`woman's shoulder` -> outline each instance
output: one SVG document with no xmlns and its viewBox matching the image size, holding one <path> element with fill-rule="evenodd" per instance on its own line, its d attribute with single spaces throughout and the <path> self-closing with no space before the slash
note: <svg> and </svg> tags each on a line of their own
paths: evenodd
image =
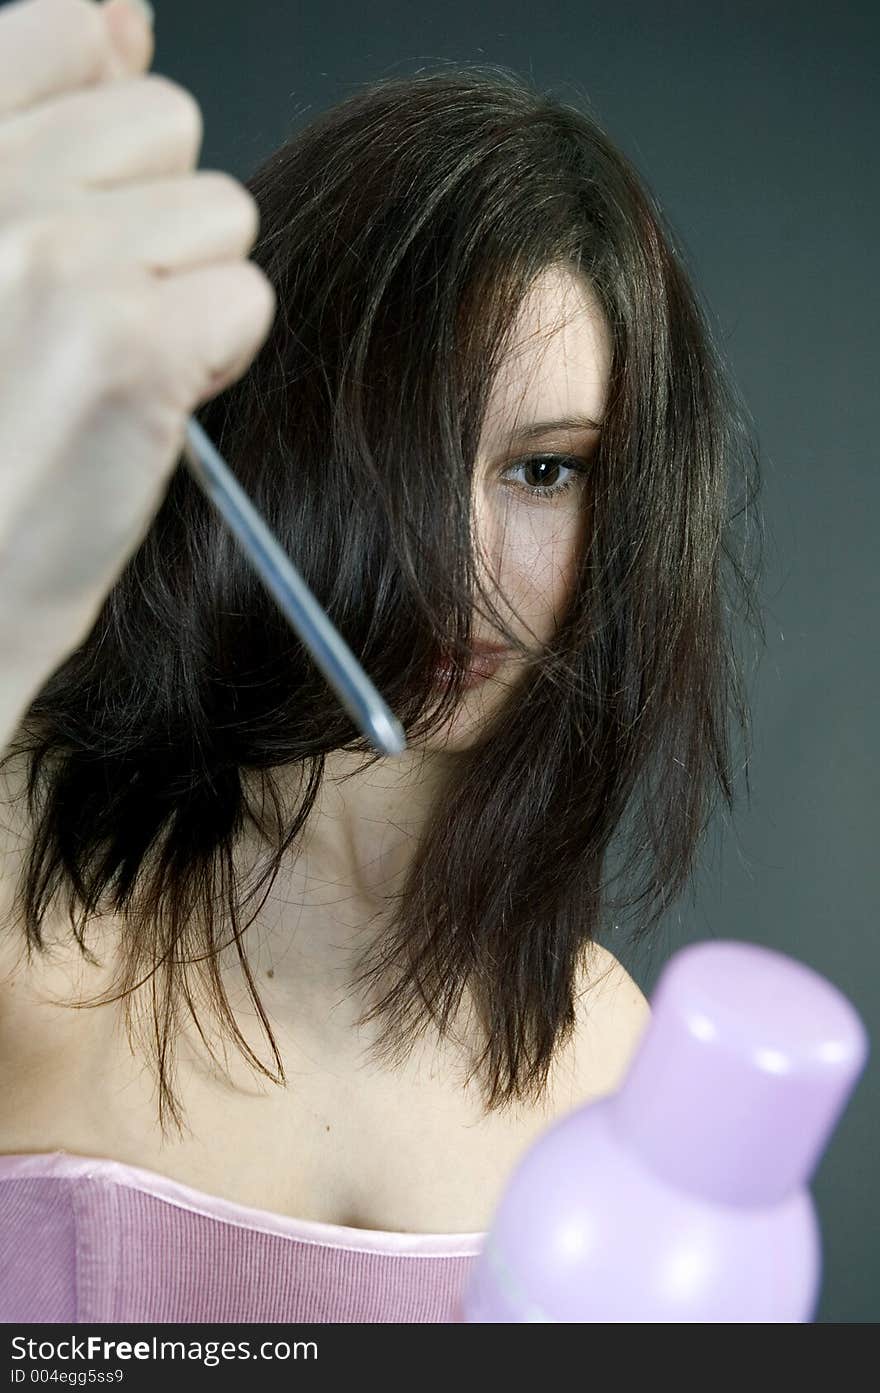
<svg viewBox="0 0 880 1393">
<path fill-rule="evenodd" d="M 623 1080 L 643 1033 L 651 1018 L 651 1008 L 646 997 L 622 962 L 607 947 L 592 942 L 584 956 L 575 1002 L 576 1024 L 573 1041 L 575 1088 L 587 1096 L 615 1091 Z"/>
<path fill-rule="evenodd" d="M 650 1017 L 650 1007 L 646 997 L 622 962 L 606 946 L 592 941 L 586 950 L 583 961 L 583 983 L 579 994 L 593 993 L 594 1004 L 602 997 L 617 1010 L 623 1012 L 632 1012 L 644 1022 Z"/>
</svg>

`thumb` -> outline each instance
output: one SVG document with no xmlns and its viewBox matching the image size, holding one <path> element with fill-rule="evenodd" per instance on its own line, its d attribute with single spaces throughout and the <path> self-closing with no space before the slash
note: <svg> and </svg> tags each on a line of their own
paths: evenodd
<svg viewBox="0 0 880 1393">
<path fill-rule="evenodd" d="M 152 6 L 145 0 L 105 0 L 100 6 L 114 47 L 114 57 L 120 60 L 119 76 L 125 76 L 148 68 L 153 59 L 155 46 L 153 25 L 154 21 Z"/>
</svg>

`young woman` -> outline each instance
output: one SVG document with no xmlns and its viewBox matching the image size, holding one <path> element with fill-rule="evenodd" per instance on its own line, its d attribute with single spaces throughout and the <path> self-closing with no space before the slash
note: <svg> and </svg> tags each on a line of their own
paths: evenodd
<svg viewBox="0 0 880 1393">
<path fill-rule="evenodd" d="M 366 746 L 194 481 L 179 469 L 87 636 L 31 700 L 5 756 L 0 994 L 0 1254 L 6 1241 L 5 1319 L 443 1320 L 449 1316 L 515 1162 L 553 1119 L 617 1086 L 647 1021 L 646 999 L 601 940 L 626 905 L 637 905 L 643 938 L 689 880 L 715 779 L 733 806 L 728 710 L 747 720 L 722 589 L 722 557 L 746 580 L 728 544 L 730 466 L 750 457 L 745 421 L 663 217 L 628 161 L 590 116 L 498 68 L 459 68 L 374 83 L 300 130 L 247 184 L 261 211 L 254 259 L 278 293 L 278 315 L 249 372 L 199 408 L 198 416 L 407 731 L 407 752 L 382 759 Z M 624 871 L 642 870 L 632 896 L 611 895 L 610 850 L 627 831 Z M 8 1263 L 42 1205 L 39 1249 Z"/>
</svg>

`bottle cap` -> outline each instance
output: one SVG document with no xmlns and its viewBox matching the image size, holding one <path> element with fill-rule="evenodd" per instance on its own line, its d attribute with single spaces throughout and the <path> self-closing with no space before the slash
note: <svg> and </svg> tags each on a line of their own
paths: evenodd
<svg viewBox="0 0 880 1393">
<path fill-rule="evenodd" d="M 609 1123 L 650 1168 L 674 1184 L 716 1200 L 745 1205 L 773 1204 L 808 1182 L 867 1061 L 870 1038 L 853 1005 L 833 984 L 804 964 L 766 947 L 738 941 L 712 940 L 691 945 L 677 952 L 664 968 L 652 995 L 652 1014 L 620 1089 L 610 1098 Z"/>
</svg>

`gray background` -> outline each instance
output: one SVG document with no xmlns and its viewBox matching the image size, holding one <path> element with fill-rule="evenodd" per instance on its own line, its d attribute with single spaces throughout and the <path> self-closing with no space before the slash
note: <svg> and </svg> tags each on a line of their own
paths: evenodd
<svg viewBox="0 0 880 1393">
<path fill-rule="evenodd" d="M 582 88 L 610 136 L 631 157 L 677 232 L 759 433 L 767 536 L 761 594 L 769 647 L 748 683 L 755 718 L 750 810 L 739 782 L 740 812 L 715 816 L 693 891 L 664 919 L 651 955 L 609 942 L 649 996 L 668 955 L 690 941 L 723 936 L 768 945 L 805 962 L 836 984 L 856 1005 L 875 1044 L 872 1056 L 813 1181 L 825 1246 L 820 1322 L 878 1321 L 880 1300 L 878 992 L 877 565 L 878 462 L 876 440 L 877 57 L 880 52 L 880 7 L 867 3 L 678 4 L 605 0 L 484 3 L 310 0 L 297 4 L 266 0 L 158 0 L 155 69 L 183 83 L 200 101 L 206 126 L 200 167 L 227 169 L 241 179 L 306 120 L 370 80 L 448 61 L 500 62 L 573 101 Z"/>
</svg>

